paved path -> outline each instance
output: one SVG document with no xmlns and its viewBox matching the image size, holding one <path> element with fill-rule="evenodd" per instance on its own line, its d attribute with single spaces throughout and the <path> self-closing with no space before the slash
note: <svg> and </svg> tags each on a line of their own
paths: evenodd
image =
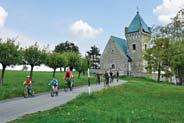
<svg viewBox="0 0 184 123">
<path fill-rule="evenodd" d="M 73 99 L 83 92 L 88 92 L 88 86 L 80 86 L 82 87 L 78 87 L 74 88 L 72 92 L 63 92 L 63 90 L 60 91 L 59 95 L 55 97 L 51 97 L 50 94 L 51 93 L 46 93 L 38 95 L 32 98 L 27 98 L 25 99 L 21 97 L 21 98 L 10 99 L 2 101 L 0 101 L 0 123 L 2 123 L 16 119 L 26 114 L 30 113 L 34 113 L 34 112 L 47 110 L 66 103 L 67 102 Z M 91 91 L 96 91 L 100 90 L 104 88 L 104 86 L 103 84 L 99 85 L 94 84 L 92 85 L 91 86 Z M 110 85 L 110 86 L 114 86 L 119 85 L 125 83 L 125 81 L 119 80 L 119 83 L 115 82 L 111 84 Z"/>
</svg>

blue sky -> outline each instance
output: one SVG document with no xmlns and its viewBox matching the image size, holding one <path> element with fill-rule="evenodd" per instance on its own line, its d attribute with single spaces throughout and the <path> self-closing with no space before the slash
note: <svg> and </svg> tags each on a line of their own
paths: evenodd
<svg viewBox="0 0 184 123">
<path fill-rule="evenodd" d="M 44 45 L 49 44 L 52 50 L 56 44 L 63 42 L 67 40 L 74 42 L 78 45 L 82 54 L 89 50 L 90 46 L 95 45 L 100 48 L 101 52 L 102 52 L 108 40 L 111 35 L 117 36 L 124 39 L 124 28 L 129 25 L 131 21 L 136 14 L 137 6 L 139 7 L 139 11 L 141 15 L 145 21 L 149 26 L 156 24 L 163 24 L 159 18 L 162 13 L 161 13 L 164 9 L 164 2 L 173 1 L 177 0 L 28 0 L 0 0 L 0 6 L 6 11 L 7 15 L 5 19 L 3 20 L 4 22 L 0 28 L 0 37 L 18 37 L 19 42 L 24 46 L 30 45 L 37 41 L 40 45 Z M 159 6 L 163 7 L 161 11 L 159 8 Z M 2 15 L 0 11 L 0 20 Z"/>
</svg>

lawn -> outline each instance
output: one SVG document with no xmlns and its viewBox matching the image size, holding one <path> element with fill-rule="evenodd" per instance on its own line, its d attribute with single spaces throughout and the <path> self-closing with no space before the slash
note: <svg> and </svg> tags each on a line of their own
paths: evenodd
<svg viewBox="0 0 184 123">
<path fill-rule="evenodd" d="M 47 111 L 34 113 L 35 114 L 30 114 L 25 116 L 20 119 L 10 122 L 13 123 L 184 123 L 184 87 L 169 84 L 155 83 L 154 81 L 142 78 L 125 78 L 129 82 L 120 86 L 107 89 L 94 93 L 90 96 L 85 93 L 81 95 L 77 98 L 70 102 L 64 105 Z"/>
<path fill-rule="evenodd" d="M 23 92 L 23 83 L 25 80 L 27 75 L 29 75 L 29 71 L 6 71 L 5 75 L 4 84 L 3 86 L 0 86 L 0 100 L 14 97 L 21 96 L 22 96 Z M 49 81 L 50 81 L 52 76 L 52 72 L 33 72 L 33 88 L 35 93 L 43 92 L 48 91 L 50 90 L 50 86 L 48 86 Z M 81 75 L 80 79 L 76 78 L 78 77 L 78 73 L 76 72 L 74 72 L 75 82 L 76 86 L 87 84 L 88 80 L 86 74 L 85 76 L 81 74 Z M 60 84 L 60 87 L 63 87 L 64 80 L 63 79 L 63 72 L 57 72 L 56 74 L 56 78 L 57 78 Z M 91 82 L 96 82 L 94 76 L 91 77 Z"/>
</svg>

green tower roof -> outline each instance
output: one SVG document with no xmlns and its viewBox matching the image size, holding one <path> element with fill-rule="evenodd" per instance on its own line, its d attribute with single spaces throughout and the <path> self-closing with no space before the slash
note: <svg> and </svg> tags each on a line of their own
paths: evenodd
<svg viewBox="0 0 184 123">
<path fill-rule="evenodd" d="M 110 38 L 115 44 L 118 49 L 122 55 L 124 54 L 128 59 L 129 62 L 133 61 L 132 60 L 130 56 L 128 55 L 127 46 L 127 41 L 124 39 L 119 38 L 114 36 L 111 36 Z"/>
<path fill-rule="evenodd" d="M 129 33 L 138 32 L 140 28 L 142 28 L 144 32 L 149 33 L 151 33 L 149 28 L 140 15 L 138 11 L 136 15 L 134 18 L 131 23 L 128 27 L 127 33 Z"/>
<path fill-rule="evenodd" d="M 127 53 L 127 46 L 126 41 L 127 40 L 123 39 L 113 36 L 111 36 L 111 40 L 115 43 L 116 47 L 120 50 L 120 52 L 126 55 Z"/>
</svg>

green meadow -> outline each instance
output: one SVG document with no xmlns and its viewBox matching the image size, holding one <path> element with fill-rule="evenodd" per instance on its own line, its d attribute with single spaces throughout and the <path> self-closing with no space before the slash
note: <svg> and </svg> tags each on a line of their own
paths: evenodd
<svg viewBox="0 0 184 123">
<path fill-rule="evenodd" d="M 0 100 L 14 97 L 23 96 L 23 92 L 24 86 L 23 88 L 23 83 L 25 80 L 27 75 L 29 75 L 29 71 L 5 71 L 4 84 L 3 86 L 0 86 Z M 33 88 L 35 93 L 46 92 L 50 90 L 50 86 L 48 84 L 52 77 L 52 72 L 33 72 Z M 82 85 L 86 85 L 88 81 L 87 75 L 85 75 L 81 74 L 81 76 L 78 80 L 78 73 L 76 72 L 74 72 L 74 78 L 76 87 L 77 86 Z M 62 88 L 63 88 L 64 80 L 63 81 L 64 73 L 62 72 L 56 72 L 56 78 L 58 79 L 59 83 L 59 87 Z M 91 82 L 96 82 L 95 78 L 93 75 L 91 78 Z"/>
<path fill-rule="evenodd" d="M 30 114 L 26 115 L 21 118 L 11 122 L 12 123 L 184 123 L 184 86 L 177 86 L 169 84 L 163 83 L 156 83 L 155 81 L 143 78 L 129 78 L 125 77 L 121 78 L 129 82 L 120 86 L 110 88 L 94 93 L 90 96 L 86 93 L 82 94 L 77 98 L 64 105 L 47 111 Z"/>
</svg>

